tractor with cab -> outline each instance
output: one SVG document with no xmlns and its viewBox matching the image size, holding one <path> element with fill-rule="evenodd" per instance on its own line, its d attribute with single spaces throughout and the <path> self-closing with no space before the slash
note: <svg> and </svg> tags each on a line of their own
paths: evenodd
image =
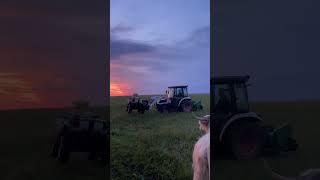
<svg viewBox="0 0 320 180">
<path fill-rule="evenodd" d="M 174 112 L 191 112 L 193 109 L 193 102 L 191 98 L 188 94 L 188 86 L 186 85 L 182 86 L 171 86 L 167 88 L 166 93 L 166 97 L 164 97 L 158 100 L 156 104 L 156 107 L 159 112 L 165 112 L 163 111 Z"/>
<path fill-rule="evenodd" d="M 219 154 L 230 155 L 236 159 L 251 159 L 271 153 L 272 154 L 276 154 L 282 152 L 294 151 L 299 147 L 296 141 L 292 136 L 292 127 L 289 123 L 277 128 L 265 124 L 261 115 L 250 110 L 250 108 L 247 91 L 249 76 L 225 76 L 221 77 L 211 78 L 211 107 L 212 135 L 215 151 Z"/>
</svg>

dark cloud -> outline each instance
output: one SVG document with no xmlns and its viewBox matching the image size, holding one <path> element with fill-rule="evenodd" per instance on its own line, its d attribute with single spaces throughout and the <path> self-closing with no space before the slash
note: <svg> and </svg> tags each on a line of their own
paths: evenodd
<svg viewBox="0 0 320 180">
<path fill-rule="evenodd" d="M 137 57 L 143 59 L 143 57 L 147 56 L 151 59 L 156 57 L 157 58 L 163 58 L 163 61 L 166 61 L 166 59 L 173 59 L 173 58 L 177 60 L 182 59 L 186 60 L 189 55 L 185 55 L 191 50 L 186 48 L 190 48 L 192 49 L 196 47 L 199 48 L 199 44 L 201 47 L 209 48 L 210 42 L 210 26 L 205 26 L 195 30 L 186 38 L 182 40 L 177 41 L 177 43 L 171 44 L 157 44 L 157 42 L 139 42 L 128 39 L 120 39 L 114 36 L 118 33 L 121 33 L 125 32 L 130 31 L 134 29 L 127 26 L 122 25 L 111 28 L 110 53 L 111 60 L 115 60 L 119 59 L 119 57 L 127 55 L 137 55 Z M 140 61 L 145 62 L 142 60 L 138 60 Z"/>
<path fill-rule="evenodd" d="M 210 26 L 206 26 L 199 28 L 192 32 L 186 39 L 181 42 L 179 42 L 183 45 L 185 44 L 193 46 L 199 46 L 206 47 L 208 48 L 210 44 Z"/>
<path fill-rule="evenodd" d="M 127 26 L 120 24 L 119 24 L 115 26 L 110 29 L 110 32 L 113 36 L 119 33 L 124 33 L 131 32 L 135 29 L 133 27 Z"/>
<path fill-rule="evenodd" d="M 124 55 L 130 55 L 137 54 L 150 53 L 154 52 L 156 48 L 152 45 L 145 43 L 137 42 L 130 40 L 123 40 L 111 38 L 110 43 L 110 56 L 111 60 L 115 60 Z"/>
</svg>

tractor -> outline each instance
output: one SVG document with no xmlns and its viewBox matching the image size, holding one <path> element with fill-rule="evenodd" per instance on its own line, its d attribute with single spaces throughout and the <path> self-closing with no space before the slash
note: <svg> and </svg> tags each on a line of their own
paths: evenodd
<svg viewBox="0 0 320 180">
<path fill-rule="evenodd" d="M 247 88 L 248 84 L 249 76 L 224 76 L 220 77 L 211 78 L 211 111 L 214 131 L 213 129 L 212 136 L 215 149 L 218 154 L 222 153 L 222 154 L 230 156 L 236 159 L 253 159 L 269 153 L 273 154 L 277 154 L 281 152 L 295 151 L 298 147 L 297 142 L 292 137 L 292 128 L 290 124 L 286 124 L 276 129 L 276 128 L 264 124 L 262 117 L 260 114 L 250 111 Z"/>
<path fill-rule="evenodd" d="M 129 98 L 126 110 L 129 114 L 130 112 L 131 114 L 132 110 L 139 110 L 137 111 L 143 114 L 145 111 L 149 110 L 150 106 L 148 102 L 149 101 L 145 99 L 141 99 L 141 97 L 139 97 L 139 95 L 135 93 L 134 95 L 133 93 L 133 96 Z"/>
<path fill-rule="evenodd" d="M 70 158 L 71 152 L 88 152 L 89 154 L 88 158 L 92 160 L 96 159 L 103 163 L 103 165 L 107 165 L 107 122 L 101 119 L 99 115 L 93 113 L 86 110 L 87 103 L 81 103 L 75 103 L 76 107 L 70 111 L 62 113 L 57 116 L 58 133 L 53 148 L 51 155 L 52 157 L 56 158 L 63 164 L 67 163 Z"/>
<path fill-rule="evenodd" d="M 191 98 L 191 97 L 188 96 L 188 86 L 170 86 L 166 91 L 166 97 L 162 98 L 157 101 L 156 106 L 157 110 L 160 112 L 168 111 L 169 112 L 174 111 L 191 112 L 193 108 L 193 102 Z"/>
</svg>

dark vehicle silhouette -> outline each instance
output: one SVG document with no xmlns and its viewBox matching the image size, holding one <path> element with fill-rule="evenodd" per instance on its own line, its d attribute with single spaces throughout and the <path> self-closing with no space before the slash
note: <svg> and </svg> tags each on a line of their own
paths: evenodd
<svg viewBox="0 0 320 180">
<path fill-rule="evenodd" d="M 276 129 L 271 126 L 263 124 L 262 116 L 254 112 L 251 112 L 249 106 L 247 89 L 249 76 L 225 76 L 223 77 L 216 77 L 211 80 L 211 110 L 214 130 L 212 132 L 212 136 L 214 144 L 218 152 L 225 153 L 232 156 L 237 159 L 250 159 L 255 158 L 265 153 L 277 153 L 283 151 L 287 151 L 296 150 L 298 146 L 296 142 L 292 137 L 292 128 L 290 123 Z"/>
<path fill-rule="evenodd" d="M 129 98 L 126 111 L 131 114 L 132 110 L 137 110 L 138 112 L 143 114 L 145 111 L 149 110 L 150 106 L 148 102 L 148 100 L 142 99 L 142 98 L 137 95 L 139 94 L 134 94 L 133 96 Z"/>
<path fill-rule="evenodd" d="M 96 159 L 106 165 L 107 161 L 107 125 L 106 121 L 102 120 L 99 116 L 93 113 L 89 112 L 68 112 L 60 114 L 57 119 L 59 127 L 58 128 L 58 134 L 56 140 L 53 147 L 52 156 L 58 159 L 62 163 L 66 163 L 70 158 L 72 152 L 88 152 L 89 156 L 88 158 L 92 160 Z"/>
</svg>

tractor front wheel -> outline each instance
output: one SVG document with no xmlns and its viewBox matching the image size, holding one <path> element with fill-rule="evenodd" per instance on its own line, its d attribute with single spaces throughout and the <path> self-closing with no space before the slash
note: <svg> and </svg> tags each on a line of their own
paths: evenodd
<svg viewBox="0 0 320 180">
<path fill-rule="evenodd" d="M 127 107 L 127 112 L 130 113 L 132 112 L 132 108 L 130 102 Z"/>
<path fill-rule="evenodd" d="M 164 105 L 157 105 L 157 110 L 161 113 L 165 112 L 164 111 Z"/>
<path fill-rule="evenodd" d="M 255 122 L 250 122 L 244 121 L 246 122 L 239 122 L 235 124 L 228 130 L 227 135 L 227 142 L 228 148 L 232 156 L 237 159 L 253 159 L 260 155 L 263 145 L 264 139 L 263 130 L 261 126 L 257 123 Z"/>
</svg>

